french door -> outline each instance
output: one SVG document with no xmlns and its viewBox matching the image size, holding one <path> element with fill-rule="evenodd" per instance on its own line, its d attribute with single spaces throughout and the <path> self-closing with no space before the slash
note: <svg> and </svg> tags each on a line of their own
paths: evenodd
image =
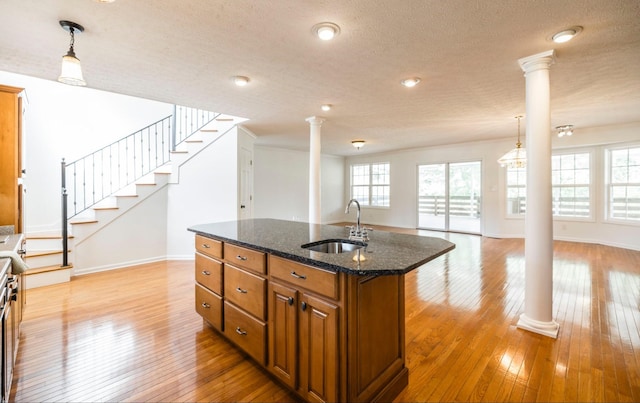
<svg viewBox="0 0 640 403">
<path fill-rule="evenodd" d="M 481 233 L 481 175 L 482 169 L 480 161 L 449 163 L 418 165 L 418 228 L 479 234 Z"/>
</svg>

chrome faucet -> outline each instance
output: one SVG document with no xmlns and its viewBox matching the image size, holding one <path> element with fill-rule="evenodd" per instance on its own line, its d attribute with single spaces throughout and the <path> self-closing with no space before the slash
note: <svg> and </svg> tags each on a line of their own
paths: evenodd
<svg viewBox="0 0 640 403">
<path fill-rule="evenodd" d="M 356 222 L 356 226 L 347 226 L 350 230 L 349 239 L 352 240 L 364 241 L 368 241 L 368 234 L 366 228 L 362 228 L 360 223 L 361 209 L 359 202 L 355 199 L 351 199 L 348 203 L 345 210 L 345 214 L 348 214 L 350 211 L 350 206 L 354 203 L 356 204 L 357 210 Z"/>
</svg>

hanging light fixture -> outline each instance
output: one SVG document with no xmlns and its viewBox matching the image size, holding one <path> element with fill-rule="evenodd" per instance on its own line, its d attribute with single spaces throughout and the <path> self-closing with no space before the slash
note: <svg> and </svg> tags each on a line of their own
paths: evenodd
<svg viewBox="0 0 640 403">
<path fill-rule="evenodd" d="M 573 135 L 573 125 L 564 125 L 556 127 L 558 137 L 569 136 Z"/>
<path fill-rule="evenodd" d="M 364 146 L 365 142 L 364 140 L 354 140 L 351 142 L 353 146 L 359 150 L 360 148 Z"/>
<path fill-rule="evenodd" d="M 77 86 L 86 86 L 86 82 L 83 78 L 80 62 L 76 56 L 74 50 L 74 35 L 77 31 L 79 33 L 84 31 L 84 27 L 74 22 L 61 20 L 59 23 L 62 28 L 70 33 L 70 46 L 67 54 L 63 56 L 62 63 L 61 74 L 58 79 L 58 81 L 66 84 Z"/>
<path fill-rule="evenodd" d="M 526 151 L 524 147 L 523 149 L 520 140 L 520 120 L 523 116 L 515 116 L 518 121 L 518 136 L 517 140 L 516 147 L 504 155 L 496 161 L 503 167 L 516 168 L 524 168 L 526 165 Z"/>
</svg>

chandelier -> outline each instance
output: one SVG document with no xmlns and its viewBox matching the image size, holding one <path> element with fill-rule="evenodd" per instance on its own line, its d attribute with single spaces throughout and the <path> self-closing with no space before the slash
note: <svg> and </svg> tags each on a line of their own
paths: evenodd
<svg viewBox="0 0 640 403">
<path fill-rule="evenodd" d="M 522 146 L 520 139 L 520 119 L 523 117 L 520 115 L 515 117 L 518 121 L 518 135 L 517 140 L 516 147 L 508 152 L 496 161 L 503 167 L 514 168 L 524 168 L 526 165 L 526 150 Z"/>
</svg>

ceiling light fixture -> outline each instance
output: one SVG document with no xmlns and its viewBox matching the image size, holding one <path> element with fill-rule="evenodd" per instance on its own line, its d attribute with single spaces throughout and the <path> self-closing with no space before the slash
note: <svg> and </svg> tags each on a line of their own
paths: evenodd
<svg viewBox="0 0 640 403">
<path fill-rule="evenodd" d="M 248 77 L 244 76 L 233 76 L 232 79 L 235 85 L 241 87 L 247 86 L 250 80 Z"/>
<path fill-rule="evenodd" d="M 351 142 L 354 147 L 359 150 L 360 148 L 364 146 L 365 142 L 364 140 L 354 140 Z"/>
<path fill-rule="evenodd" d="M 322 40 L 327 41 L 332 39 L 340 33 L 340 28 L 337 24 L 329 22 L 324 22 L 316 24 L 312 28 L 312 32 Z"/>
<path fill-rule="evenodd" d="M 518 136 L 517 140 L 516 147 L 504 155 L 496 161 L 503 167 L 514 168 L 524 168 L 526 165 L 526 149 L 521 147 L 520 136 L 520 119 L 523 117 L 520 115 L 515 117 L 518 121 Z"/>
<path fill-rule="evenodd" d="M 323 111 L 327 111 L 331 110 L 332 106 L 331 104 L 323 104 L 321 107 L 321 108 Z"/>
<path fill-rule="evenodd" d="M 552 40 L 557 43 L 563 43 L 568 41 L 572 39 L 582 31 L 582 27 L 578 26 L 573 26 L 575 27 L 568 28 L 555 34 L 552 36 Z"/>
<path fill-rule="evenodd" d="M 415 86 L 422 80 L 418 77 L 410 77 L 412 78 L 408 78 L 401 80 L 401 84 L 406 87 L 410 88 Z"/>
<path fill-rule="evenodd" d="M 556 127 L 558 137 L 571 136 L 573 133 L 573 125 L 564 125 Z"/>
<path fill-rule="evenodd" d="M 58 79 L 58 81 L 66 84 L 77 86 L 86 86 L 86 82 L 83 77 L 80 62 L 76 56 L 74 50 L 74 35 L 76 32 L 80 33 L 84 31 L 84 27 L 76 23 L 69 21 L 61 20 L 59 23 L 63 29 L 70 33 L 70 46 L 67 54 L 63 56 L 62 63 L 61 74 Z"/>
</svg>

